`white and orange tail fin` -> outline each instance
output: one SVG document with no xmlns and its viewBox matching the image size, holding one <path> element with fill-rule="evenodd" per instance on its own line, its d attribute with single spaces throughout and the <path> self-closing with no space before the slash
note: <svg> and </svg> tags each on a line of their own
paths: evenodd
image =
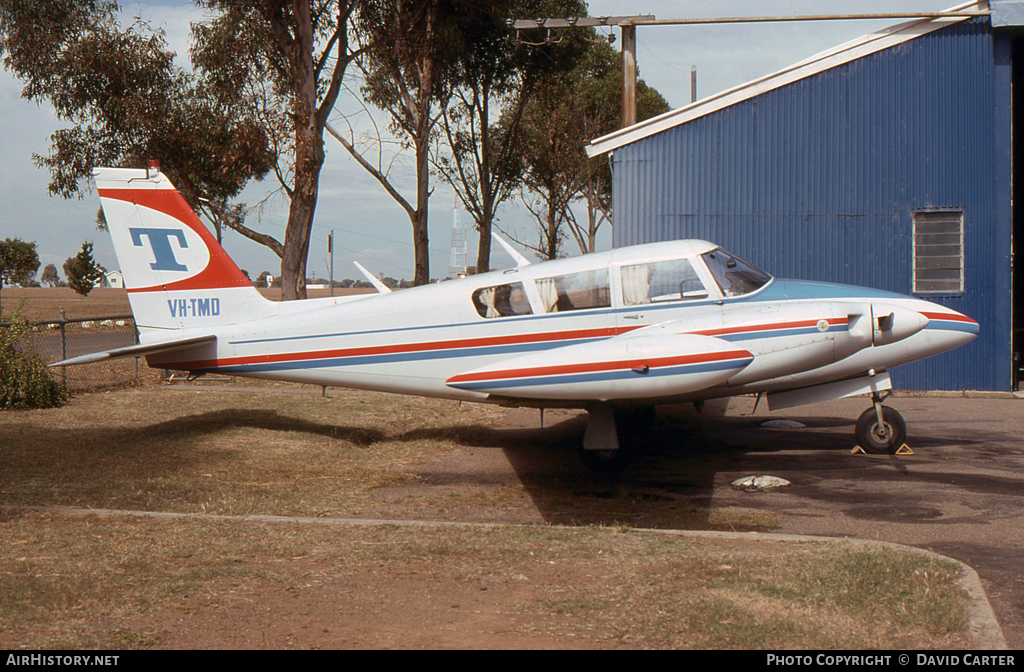
<svg viewBox="0 0 1024 672">
<path fill-rule="evenodd" d="M 150 330 L 207 329 L 277 315 L 277 304 L 263 298 L 227 254 L 166 177 L 157 170 L 98 168 L 93 173 L 107 224 L 126 285 L 133 313 L 141 333 Z"/>
</svg>

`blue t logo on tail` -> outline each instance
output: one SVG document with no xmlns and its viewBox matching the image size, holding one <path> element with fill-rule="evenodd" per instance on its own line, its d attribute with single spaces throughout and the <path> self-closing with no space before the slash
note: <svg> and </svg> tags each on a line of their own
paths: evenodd
<svg viewBox="0 0 1024 672">
<path fill-rule="evenodd" d="M 179 263 L 175 257 L 169 241 L 171 237 L 176 238 L 181 248 L 187 248 L 188 245 L 183 232 L 179 229 L 139 228 L 130 228 L 131 239 L 135 246 L 144 246 L 141 239 L 143 235 L 148 236 L 156 261 L 150 264 L 153 270 L 170 271 L 188 271 L 187 266 Z"/>
</svg>

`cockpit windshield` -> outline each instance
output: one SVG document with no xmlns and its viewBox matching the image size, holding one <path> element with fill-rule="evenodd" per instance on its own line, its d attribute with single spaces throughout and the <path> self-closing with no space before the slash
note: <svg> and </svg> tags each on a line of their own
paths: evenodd
<svg viewBox="0 0 1024 672">
<path fill-rule="evenodd" d="M 738 296 L 755 291 L 768 283 L 771 279 L 770 275 L 747 262 L 721 249 L 721 247 L 701 255 L 708 269 L 720 288 L 724 297 Z"/>
</svg>

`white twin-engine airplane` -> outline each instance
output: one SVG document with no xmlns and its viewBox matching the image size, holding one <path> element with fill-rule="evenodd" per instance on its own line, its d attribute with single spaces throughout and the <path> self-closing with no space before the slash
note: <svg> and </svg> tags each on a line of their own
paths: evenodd
<svg viewBox="0 0 1024 672">
<path fill-rule="evenodd" d="M 267 301 L 253 287 L 158 168 L 143 170 L 100 168 L 93 174 L 139 330 L 140 345 L 70 359 L 57 365 L 95 362 L 112 357 L 145 355 L 151 366 L 202 374 L 208 372 L 516 406 L 583 408 L 589 413 L 581 454 L 589 468 L 609 470 L 622 467 L 628 455 L 628 431 L 654 421 L 654 406 L 765 392 L 771 410 L 858 394 L 872 394 L 873 403 L 857 421 L 856 440 L 869 453 L 891 453 L 901 448 L 907 432 L 901 415 L 880 403 L 891 388 L 888 368 L 946 351 L 975 339 L 980 325 L 966 316 L 930 302 L 888 292 L 843 285 L 777 279 L 709 242 L 692 240 L 648 244 L 531 265 L 516 253 L 518 267 L 399 291 L 375 294 L 288 302 Z"/>
</svg>

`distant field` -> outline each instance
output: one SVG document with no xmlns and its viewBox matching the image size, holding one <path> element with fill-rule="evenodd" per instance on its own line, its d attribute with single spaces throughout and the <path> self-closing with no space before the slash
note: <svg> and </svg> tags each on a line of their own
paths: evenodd
<svg viewBox="0 0 1024 672">
<path fill-rule="evenodd" d="M 0 316 L 7 318 L 24 302 L 22 314 L 26 319 L 37 321 L 61 319 L 60 310 L 64 309 L 67 319 L 100 317 L 115 315 L 126 315 L 131 313 L 126 289 L 93 289 L 86 298 L 67 288 L 4 288 L 0 294 Z M 336 296 L 370 293 L 375 293 L 373 289 L 335 289 Z M 277 301 L 281 300 L 281 290 L 277 288 L 259 290 L 262 295 L 271 300 Z M 320 298 L 330 296 L 330 291 L 326 289 L 308 291 L 308 298 Z"/>
</svg>

